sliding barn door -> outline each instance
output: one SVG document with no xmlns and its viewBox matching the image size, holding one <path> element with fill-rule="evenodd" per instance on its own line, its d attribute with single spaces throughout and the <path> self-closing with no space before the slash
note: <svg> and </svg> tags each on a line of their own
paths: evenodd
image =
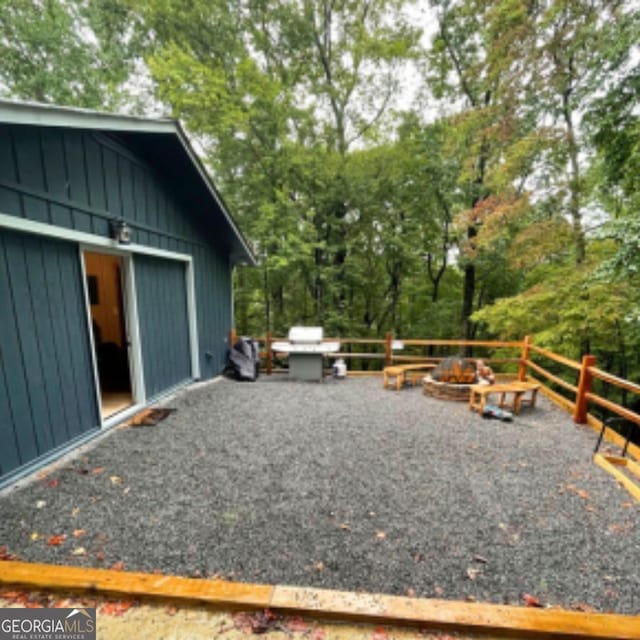
<svg viewBox="0 0 640 640">
<path fill-rule="evenodd" d="M 146 394 L 149 399 L 191 378 L 192 376 L 186 282 L 186 267 L 184 262 L 145 256 L 136 256 L 134 263 L 140 336 Z"/>
</svg>

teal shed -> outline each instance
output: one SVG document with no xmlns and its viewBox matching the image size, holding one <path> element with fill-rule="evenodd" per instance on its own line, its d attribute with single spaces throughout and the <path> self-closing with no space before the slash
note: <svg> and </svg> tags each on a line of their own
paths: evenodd
<svg viewBox="0 0 640 640">
<path fill-rule="evenodd" d="M 251 250 L 177 120 L 149 119 L 29 103 L 0 101 L 0 484 L 6 484 L 126 418 L 166 394 L 195 380 L 212 378 L 222 371 L 233 319 L 232 269 L 236 264 L 255 264 Z"/>
</svg>

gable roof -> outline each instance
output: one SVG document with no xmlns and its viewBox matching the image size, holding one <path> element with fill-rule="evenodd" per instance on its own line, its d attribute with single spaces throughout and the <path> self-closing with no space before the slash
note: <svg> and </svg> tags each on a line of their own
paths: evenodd
<svg viewBox="0 0 640 640">
<path fill-rule="evenodd" d="M 12 100 L 0 100 L 0 123 L 72 128 L 107 132 L 119 135 L 126 142 L 132 143 L 142 154 L 146 150 L 152 164 L 166 168 L 171 174 L 177 175 L 192 188 L 202 194 L 219 214 L 223 223 L 223 241 L 229 246 L 232 263 L 255 265 L 256 260 L 247 241 L 239 229 L 206 169 L 193 148 L 179 120 L 168 118 L 152 118 L 115 114 L 84 109 Z"/>
</svg>

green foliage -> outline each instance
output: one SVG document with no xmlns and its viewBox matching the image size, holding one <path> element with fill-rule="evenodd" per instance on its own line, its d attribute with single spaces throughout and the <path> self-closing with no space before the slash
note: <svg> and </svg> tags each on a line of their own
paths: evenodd
<svg viewBox="0 0 640 640">
<path fill-rule="evenodd" d="M 378 337 L 390 329 L 399 336 L 520 338 L 530 333 L 538 343 L 575 357 L 590 349 L 622 375 L 640 370 L 639 288 L 640 258 L 640 152 L 638 40 L 640 12 L 631 0 L 429 0 L 436 29 L 428 45 L 404 11 L 412 2 L 397 0 L 13 0 L 0 13 L 0 90 L 17 97 L 97 108 L 134 107 L 129 90 L 137 81 L 135 70 L 145 68 L 153 78 L 154 98 L 180 118 L 196 138 L 216 181 L 261 262 L 257 269 L 237 268 L 235 275 L 236 322 L 239 333 L 284 333 L 293 323 L 322 324 L 327 334 Z M 398 112 L 392 108 L 409 62 L 424 70 L 417 93 L 427 102 Z"/>
<path fill-rule="evenodd" d="M 120 6 L 116 0 L 80 0 L 76 1 L 54 0 L 13 0 L 4 4 L 0 16 L 0 90 L 7 95 L 30 100 L 100 109 L 113 108 L 126 97 L 123 85 L 133 66 L 137 43 L 128 12 Z"/>
</svg>

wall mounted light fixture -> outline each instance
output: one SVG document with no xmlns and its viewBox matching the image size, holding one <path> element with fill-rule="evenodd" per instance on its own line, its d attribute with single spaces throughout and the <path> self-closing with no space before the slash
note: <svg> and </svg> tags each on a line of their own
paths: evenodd
<svg viewBox="0 0 640 640">
<path fill-rule="evenodd" d="M 122 244 L 129 244 L 131 241 L 131 229 L 129 225 L 122 219 L 112 220 L 110 223 L 111 233 L 111 237 L 119 243 Z"/>
</svg>

